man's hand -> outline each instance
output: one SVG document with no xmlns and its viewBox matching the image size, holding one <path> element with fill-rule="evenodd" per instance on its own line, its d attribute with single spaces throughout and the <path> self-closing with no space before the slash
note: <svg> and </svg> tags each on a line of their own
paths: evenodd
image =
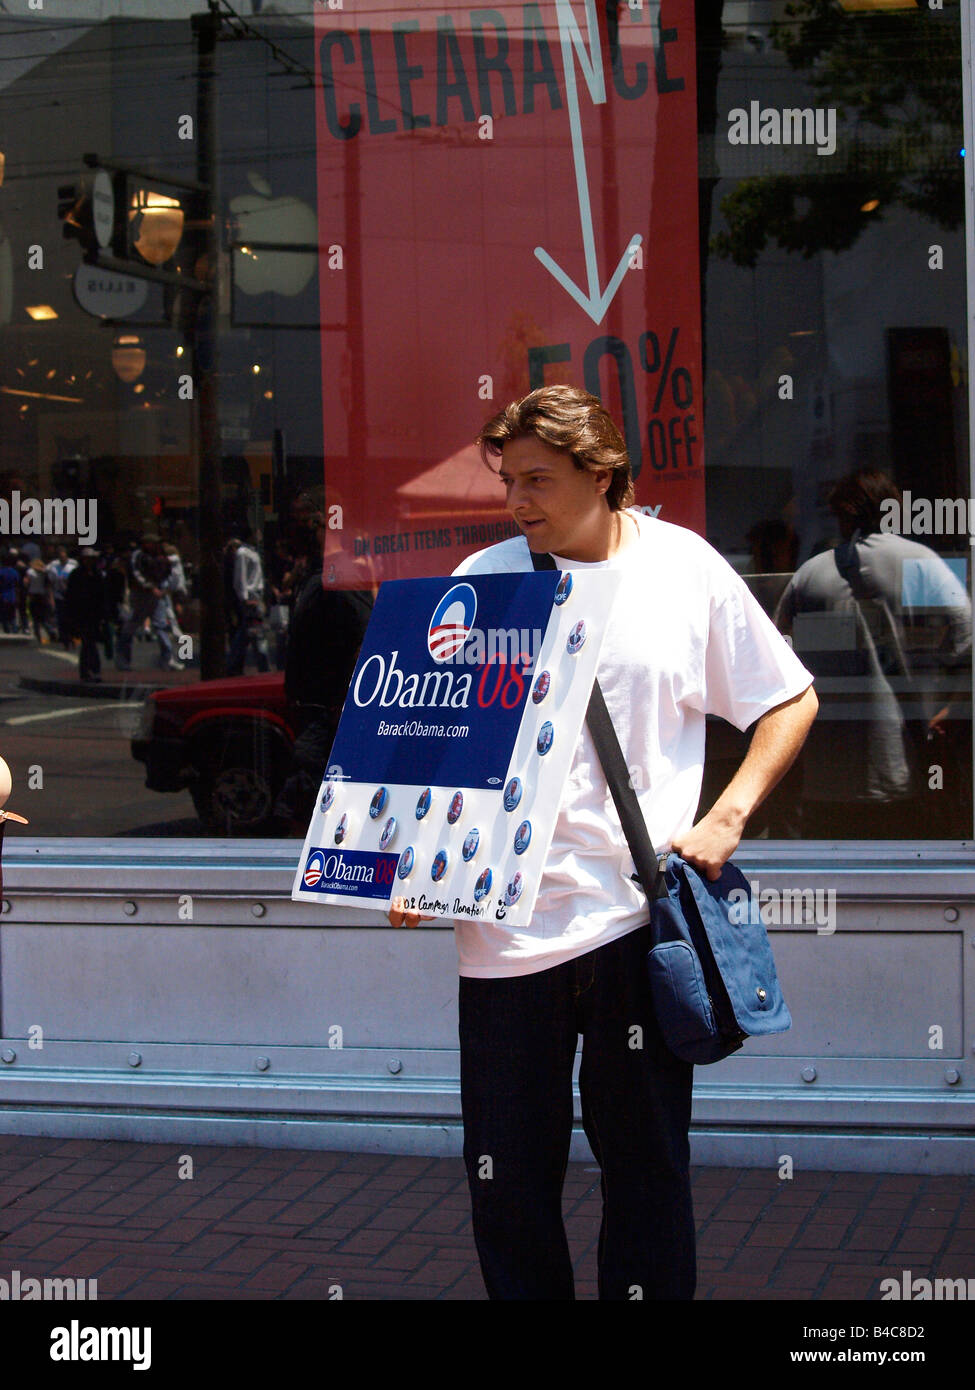
<svg viewBox="0 0 975 1390">
<path fill-rule="evenodd" d="M 422 920 L 434 920 L 432 915 L 422 914 L 414 910 L 406 910 L 404 897 L 393 898 L 388 912 L 388 918 L 392 927 L 396 928 L 404 926 L 411 928 L 416 928 Z"/>
<path fill-rule="evenodd" d="M 711 882 L 719 878 L 724 865 L 737 849 L 746 821 L 732 814 L 719 811 L 717 805 L 687 832 L 676 837 L 672 843 L 672 849 L 698 870 L 704 873 Z"/>
<path fill-rule="evenodd" d="M 779 781 L 795 760 L 818 710 L 818 699 L 810 685 L 803 693 L 769 711 L 759 719 L 747 754 L 733 779 L 708 813 L 686 833 L 675 838 L 671 847 L 695 867 L 704 871 L 710 881 L 717 881 L 724 865 L 736 849 L 749 817 Z"/>
</svg>

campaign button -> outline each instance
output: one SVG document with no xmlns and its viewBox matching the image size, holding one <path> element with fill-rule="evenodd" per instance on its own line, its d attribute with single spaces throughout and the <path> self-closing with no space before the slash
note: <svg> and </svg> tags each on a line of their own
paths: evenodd
<svg viewBox="0 0 975 1390">
<path fill-rule="evenodd" d="M 462 857 L 465 862 L 470 860 L 474 855 L 478 847 L 480 835 L 478 828 L 472 828 L 469 832 L 464 841 L 462 849 Z"/>
<path fill-rule="evenodd" d="M 380 840 L 380 848 L 385 850 L 395 835 L 397 824 L 396 817 L 390 817 L 387 821 L 383 829 Z"/>
<path fill-rule="evenodd" d="M 334 840 L 337 844 L 342 842 L 346 835 L 348 828 L 348 817 L 347 813 L 343 813 L 334 833 Z"/>
<path fill-rule="evenodd" d="M 522 893 L 524 885 L 523 877 L 520 871 L 517 871 L 507 886 L 504 896 L 504 905 L 510 906 L 517 902 Z"/>
<path fill-rule="evenodd" d="M 566 649 L 569 654 L 576 654 L 585 643 L 587 634 L 584 620 L 579 620 L 570 633 L 566 645 Z"/>
<path fill-rule="evenodd" d="M 536 745 L 538 753 L 542 755 L 546 754 L 552 746 L 554 735 L 554 728 L 551 721 L 546 721 L 541 727 L 539 731 Z"/>
<path fill-rule="evenodd" d="M 526 850 L 531 840 L 532 830 L 531 824 L 526 820 L 519 826 L 514 839 L 514 850 L 516 854 L 520 855 Z"/>
<path fill-rule="evenodd" d="M 474 900 L 477 902 L 481 901 L 491 889 L 492 879 L 492 870 L 488 867 L 483 870 L 478 879 L 475 885 L 474 892 Z"/>
<path fill-rule="evenodd" d="M 333 783 L 327 783 L 321 798 L 320 805 L 320 810 L 325 813 L 331 806 L 334 800 L 335 789 Z"/>
<path fill-rule="evenodd" d="M 443 877 L 446 871 L 448 860 L 446 850 L 440 850 L 435 857 L 433 863 L 431 871 L 431 877 L 434 882 L 439 882 Z"/>
<path fill-rule="evenodd" d="M 397 872 L 399 878 L 404 879 L 409 875 L 413 868 L 414 864 L 414 850 L 412 846 L 408 846 L 403 852 L 398 865 Z"/>
<path fill-rule="evenodd" d="M 309 856 L 303 876 L 303 881 L 306 888 L 313 888 L 320 882 L 324 872 L 324 855 L 319 851 L 315 851 Z"/>
<path fill-rule="evenodd" d="M 545 670 L 540 673 L 535 682 L 532 693 L 532 700 L 535 704 L 539 704 L 545 698 L 549 691 L 551 682 L 551 677 L 548 670 Z"/>
<path fill-rule="evenodd" d="M 464 798 L 462 792 L 458 790 L 454 795 L 451 801 L 447 814 L 447 820 L 449 824 L 454 824 L 459 818 L 462 811 Z"/>
<path fill-rule="evenodd" d="M 371 819 L 377 819 L 384 809 L 388 800 L 388 789 L 384 786 L 377 789 L 370 804 L 369 812 Z"/>
<path fill-rule="evenodd" d="M 504 809 L 509 812 L 513 811 L 517 807 L 522 797 L 523 787 L 520 779 L 516 777 L 510 780 L 505 789 L 503 800 Z"/>
<path fill-rule="evenodd" d="M 565 603 L 571 592 L 573 583 L 571 573 L 567 572 L 563 572 L 555 592 L 553 601 L 556 605 L 560 606 Z"/>
<path fill-rule="evenodd" d="M 416 804 L 415 813 L 417 821 L 422 820 L 429 810 L 431 805 L 432 797 L 431 789 L 428 786 L 421 794 Z"/>
</svg>

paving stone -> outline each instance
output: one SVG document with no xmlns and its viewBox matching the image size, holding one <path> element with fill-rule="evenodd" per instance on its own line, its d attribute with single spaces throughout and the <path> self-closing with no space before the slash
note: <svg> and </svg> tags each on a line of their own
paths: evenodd
<svg viewBox="0 0 975 1390">
<path fill-rule="evenodd" d="M 473 1242 L 465 1168 L 462 1159 L 25 1137 L 0 1134 L 0 1275 L 8 1268 L 42 1277 L 97 1278 L 100 1300 L 326 1299 L 337 1284 L 346 1299 L 483 1301 L 486 1297 Z M 909 1268 L 913 1277 L 963 1277 L 975 1251 L 975 1179 L 967 1177 L 801 1171 L 786 1183 L 774 1169 L 694 1168 L 691 1179 L 699 1238 L 699 1300 L 877 1300 L 881 1280 Z M 562 1204 L 579 1300 L 596 1299 L 596 1247 L 601 1216 L 600 1180 L 591 1163 L 569 1165 Z M 194 1159 L 194 1180 L 179 1180 L 178 1160 L 186 1153 Z"/>
</svg>

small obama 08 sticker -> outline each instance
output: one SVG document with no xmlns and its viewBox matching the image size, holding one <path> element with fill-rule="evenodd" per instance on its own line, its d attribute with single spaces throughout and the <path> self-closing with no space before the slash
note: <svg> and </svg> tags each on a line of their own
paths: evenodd
<svg viewBox="0 0 975 1390">
<path fill-rule="evenodd" d="M 382 786 L 376 790 L 369 807 L 369 814 L 372 819 L 377 819 L 385 808 L 388 800 L 388 791 L 386 787 Z"/>
<path fill-rule="evenodd" d="M 504 809 L 508 812 L 513 811 L 518 805 L 522 797 L 522 784 L 519 778 L 515 777 L 510 780 L 505 789 L 503 797 L 503 801 Z"/>
<path fill-rule="evenodd" d="M 328 781 L 325 785 L 320 804 L 320 810 L 326 813 L 333 803 L 335 792 L 334 784 Z"/>
<path fill-rule="evenodd" d="M 414 850 L 412 846 L 408 846 L 403 852 L 400 858 L 397 870 L 398 878 L 405 879 L 411 873 L 414 865 Z"/>
<path fill-rule="evenodd" d="M 385 850 L 395 835 L 397 824 L 396 818 L 391 816 L 387 821 L 383 828 L 380 840 L 380 848 Z"/>
<path fill-rule="evenodd" d="M 462 792 L 457 790 L 451 800 L 447 815 L 447 820 L 449 824 L 454 824 L 459 818 L 462 812 L 464 799 Z"/>
<path fill-rule="evenodd" d="M 443 877 L 447 868 L 448 859 L 446 850 L 440 849 L 434 859 L 431 870 L 431 877 L 434 882 L 439 882 Z"/>
<path fill-rule="evenodd" d="M 513 876 L 506 888 L 503 901 L 506 906 L 511 906 L 518 901 L 521 896 L 524 885 L 524 880 L 521 872 L 517 871 Z"/>
<path fill-rule="evenodd" d="M 566 649 L 568 653 L 574 655 L 581 649 L 585 642 L 587 637 L 585 622 L 580 619 L 573 628 L 569 635 L 566 645 Z"/>
<path fill-rule="evenodd" d="M 551 682 L 551 677 L 548 670 L 544 670 L 539 675 L 535 682 L 532 692 L 532 699 L 533 703 L 538 704 L 545 698 L 549 691 Z"/>
<path fill-rule="evenodd" d="M 336 844 L 342 843 L 347 833 L 348 827 L 348 814 L 344 812 L 336 828 L 334 834 L 334 840 Z"/>
<path fill-rule="evenodd" d="M 552 745 L 554 737 L 554 727 L 551 721 L 546 721 L 541 727 L 538 734 L 536 746 L 539 755 L 544 755 L 548 752 Z"/>
<path fill-rule="evenodd" d="M 524 853 L 530 843 L 532 832 L 532 828 L 530 822 L 526 820 L 521 823 L 516 832 L 514 839 L 514 850 L 516 854 L 520 855 Z"/>
<path fill-rule="evenodd" d="M 493 877 L 491 868 L 487 867 L 481 873 L 476 882 L 474 890 L 474 900 L 479 903 L 490 891 Z"/>
<path fill-rule="evenodd" d="M 567 572 L 563 572 L 553 598 L 554 603 L 559 606 L 565 603 L 571 592 L 573 583 L 571 573 Z"/>
<path fill-rule="evenodd" d="M 430 809 L 432 798 L 431 788 L 427 787 L 420 795 L 416 803 L 415 814 L 418 821 L 423 819 Z"/>
<path fill-rule="evenodd" d="M 480 836 L 479 828 L 472 828 L 468 833 L 464 841 L 462 849 L 462 857 L 465 862 L 471 860 L 476 852 L 478 847 Z"/>
</svg>

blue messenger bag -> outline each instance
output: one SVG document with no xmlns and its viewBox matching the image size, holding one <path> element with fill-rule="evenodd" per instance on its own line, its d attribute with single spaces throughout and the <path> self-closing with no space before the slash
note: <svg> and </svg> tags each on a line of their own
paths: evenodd
<svg viewBox="0 0 975 1390">
<path fill-rule="evenodd" d="M 787 1031 L 793 1023 L 779 984 L 769 939 L 748 882 L 736 865 L 726 863 L 718 880 L 712 883 L 679 855 L 656 856 L 599 683 L 594 681 L 586 718 L 637 872 L 633 877 L 642 885 L 650 905 L 653 945 L 648 955 L 649 980 L 656 1018 L 666 1045 L 681 1060 L 698 1065 L 714 1063 L 739 1050 L 747 1038 Z M 535 570 L 556 568 L 552 556 L 531 554 Z"/>
<path fill-rule="evenodd" d="M 740 1048 L 746 1039 L 788 1030 L 792 1021 L 781 990 L 767 933 L 745 876 L 729 860 L 717 881 L 712 882 L 674 852 L 657 878 L 663 892 L 651 900 L 654 944 L 647 959 L 657 1021 L 670 1050 L 686 1061 L 701 1065 L 719 1061 Z"/>
</svg>

